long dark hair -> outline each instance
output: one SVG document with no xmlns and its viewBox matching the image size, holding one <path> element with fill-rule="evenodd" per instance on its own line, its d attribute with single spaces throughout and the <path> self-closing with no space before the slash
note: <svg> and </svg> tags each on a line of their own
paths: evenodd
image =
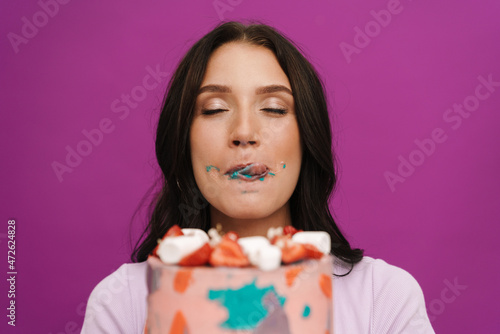
<svg viewBox="0 0 500 334">
<path fill-rule="evenodd" d="M 265 47 L 274 53 L 282 69 L 288 78 L 294 95 L 295 109 L 303 150 L 301 170 L 297 185 L 290 199 L 290 207 L 293 227 L 309 231 L 325 231 L 330 234 L 332 242 L 332 254 L 344 261 L 353 265 L 363 258 L 363 250 L 352 248 L 337 226 L 329 210 L 328 201 L 336 183 L 335 161 L 332 149 L 332 136 L 326 100 L 323 86 L 315 70 L 294 44 L 275 29 L 263 24 L 253 24 L 247 25 L 237 22 L 227 22 L 221 24 L 194 44 L 181 61 L 169 83 L 159 119 L 156 136 L 156 156 L 163 175 L 161 188 L 152 204 L 151 218 L 135 247 L 131 257 L 134 262 L 145 261 L 157 244 L 157 240 L 162 237 L 172 225 L 177 224 L 182 227 L 196 227 L 207 231 L 211 226 L 208 203 L 201 194 L 195 182 L 190 155 L 189 133 L 198 92 L 202 82 L 210 56 L 220 46 L 229 42 L 243 42 Z"/>
</svg>

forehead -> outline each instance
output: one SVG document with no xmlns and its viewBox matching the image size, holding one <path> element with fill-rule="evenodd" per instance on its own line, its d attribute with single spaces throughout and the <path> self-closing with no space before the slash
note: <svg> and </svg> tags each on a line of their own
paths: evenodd
<svg viewBox="0 0 500 334">
<path fill-rule="evenodd" d="M 217 84 L 234 86 L 235 85 L 263 85 L 280 84 L 286 87 L 290 88 L 290 84 L 288 78 L 280 66 L 276 57 L 272 51 L 262 46 L 258 46 L 243 42 L 231 42 L 221 46 L 213 52 L 208 62 L 202 85 L 211 84 Z"/>
</svg>

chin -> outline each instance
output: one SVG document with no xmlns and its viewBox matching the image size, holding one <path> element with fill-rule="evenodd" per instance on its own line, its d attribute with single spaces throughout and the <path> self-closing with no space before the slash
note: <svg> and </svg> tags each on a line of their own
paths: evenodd
<svg viewBox="0 0 500 334">
<path fill-rule="evenodd" d="M 259 207 L 259 205 L 247 205 L 249 206 L 240 207 L 236 208 L 236 207 L 225 208 L 225 209 L 219 211 L 225 215 L 234 219 L 260 219 L 265 218 L 272 214 L 274 211 L 266 208 Z"/>
</svg>

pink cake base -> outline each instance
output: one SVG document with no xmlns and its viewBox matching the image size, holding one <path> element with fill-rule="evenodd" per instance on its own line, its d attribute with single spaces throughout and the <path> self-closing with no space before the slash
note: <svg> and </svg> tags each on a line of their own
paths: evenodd
<svg viewBox="0 0 500 334">
<path fill-rule="evenodd" d="M 333 333 L 332 310 L 332 256 L 325 256 L 319 260 L 309 260 L 290 265 L 282 266 L 275 270 L 267 272 L 254 268 L 200 267 L 183 267 L 166 265 L 153 256 L 148 259 L 148 279 L 149 289 L 146 333 L 193 334 L 214 334 L 219 333 L 260 334 L 269 333 L 278 334 Z"/>
</svg>

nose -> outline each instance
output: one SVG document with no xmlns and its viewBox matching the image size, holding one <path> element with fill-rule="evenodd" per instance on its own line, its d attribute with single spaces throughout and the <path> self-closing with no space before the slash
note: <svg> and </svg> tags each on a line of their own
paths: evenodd
<svg viewBox="0 0 500 334">
<path fill-rule="evenodd" d="M 247 141 L 241 140 L 243 141 L 237 140 L 233 140 L 233 144 L 234 146 L 238 146 L 255 145 L 256 143 L 256 141 Z"/>
<path fill-rule="evenodd" d="M 232 147 L 256 147 L 260 144 L 259 135 L 259 122 L 256 115 L 247 109 L 246 111 L 241 111 L 235 112 L 230 126 L 230 130 L 229 145 Z"/>
</svg>

